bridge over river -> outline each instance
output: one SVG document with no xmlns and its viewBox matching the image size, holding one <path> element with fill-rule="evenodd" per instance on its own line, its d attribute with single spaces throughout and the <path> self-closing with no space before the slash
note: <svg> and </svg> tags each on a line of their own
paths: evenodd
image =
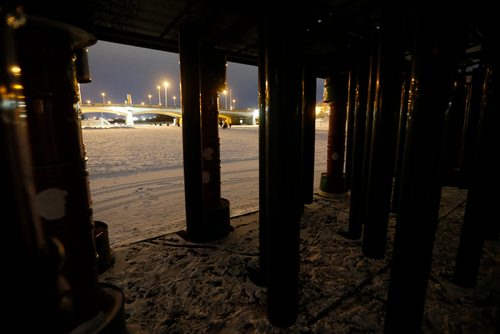
<svg viewBox="0 0 500 334">
<path fill-rule="evenodd" d="M 103 114 L 105 113 L 125 116 L 126 125 L 133 125 L 138 116 L 147 114 L 166 115 L 173 117 L 174 122 L 182 122 L 182 112 L 181 108 L 167 108 L 160 106 L 151 105 L 121 104 L 103 104 L 95 103 L 93 104 L 82 104 L 80 107 L 83 114 L 95 113 L 99 114 Z M 219 119 L 231 124 L 238 124 L 255 125 L 258 112 L 254 110 L 242 109 L 236 110 L 219 110 Z"/>
</svg>

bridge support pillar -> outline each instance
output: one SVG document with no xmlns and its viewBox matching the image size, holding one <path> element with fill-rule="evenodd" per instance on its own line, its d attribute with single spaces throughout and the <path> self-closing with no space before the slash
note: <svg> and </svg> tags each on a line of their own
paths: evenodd
<svg viewBox="0 0 500 334">
<path fill-rule="evenodd" d="M 220 142 L 218 132 L 218 93 L 225 84 L 225 76 L 226 62 L 224 54 L 211 49 L 201 51 L 200 85 L 201 83 L 201 109 L 202 165 L 203 197 L 203 218 L 204 222 L 203 235 L 203 239 L 208 240 L 220 239 L 226 236 L 230 231 L 230 218 L 229 201 L 221 197 L 220 154 Z"/>
<path fill-rule="evenodd" d="M 78 87 L 74 63 L 74 50 L 94 43 L 94 37 L 78 28 L 54 21 L 42 20 L 28 17 L 26 25 L 16 31 L 17 47 L 25 90 L 29 133 L 36 192 L 35 201 L 35 208 L 41 218 L 46 236 L 60 240 L 64 250 L 64 261 L 61 271 L 69 283 L 72 298 L 69 319 L 69 328 L 82 329 L 91 324 L 101 329 L 118 333 L 125 332 L 125 324 L 123 316 L 123 294 L 116 288 L 105 287 L 98 284 L 97 269 L 97 255 L 94 236 L 94 227 L 85 155 L 83 147 L 80 118 L 76 106 L 79 101 Z"/>
<path fill-rule="evenodd" d="M 313 203 L 314 193 L 314 170 L 315 148 L 315 117 L 316 95 L 316 77 L 312 75 L 310 65 L 304 66 L 303 81 L 303 109 L 302 113 L 303 123 L 302 157 L 303 161 L 302 194 L 304 204 L 308 204 Z"/>
<path fill-rule="evenodd" d="M 393 176 L 395 141 L 395 120 L 399 112 L 401 91 L 402 64 L 404 57 L 402 49 L 397 41 L 401 41 L 401 17 L 400 10 L 395 6 L 391 6 L 392 11 L 386 10 L 381 18 L 386 28 L 381 33 L 377 48 L 377 55 L 378 61 L 375 68 L 376 78 L 374 85 L 374 99 L 370 101 L 373 112 L 370 152 L 370 158 L 368 162 L 368 177 L 366 181 L 366 202 L 362 243 L 363 255 L 373 258 L 383 258 L 385 254 Z"/>
<path fill-rule="evenodd" d="M 356 240 L 361 238 L 362 230 L 362 221 L 364 213 L 364 197 L 363 166 L 364 154 L 365 132 L 365 125 L 368 94 L 370 66 L 369 46 L 365 43 L 360 49 L 355 65 L 356 81 L 354 104 L 352 107 L 354 121 L 353 130 L 353 142 L 351 169 L 350 196 L 349 222 L 347 231 L 340 231 L 339 234 L 349 239 Z"/>
<path fill-rule="evenodd" d="M 420 333 L 422 322 L 436 230 L 441 193 L 443 161 L 442 163 L 445 118 L 454 88 L 458 64 L 466 47 L 460 41 L 464 40 L 465 30 L 459 21 L 460 16 L 452 6 L 446 6 L 446 11 L 434 8 L 431 12 L 425 5 L 416 12 L 416 25 L 411 84 L 411 92 L 419 92 L 410 96 L 402 174 L 400 201 L 393 250 L 384 333 Z M 452 18 L 444 21 L 443 17 Z"/>
<path fill-rule="evenodd" d="M 330 110 L 327 151 L 327 172 L 321 174 L 320 190 L 320 194 L 326 197 L 333 197 L 344 196 L 346 192 L 344 173 L 345 139 L 345 131 L 347 107 L 348 89 L 348 78 L 347 73 L 339 73 L 325 80 L 325 102 L 330 103 Z"/>
<path fill-rule="evenodd" d="M 477 282 L 480 267 L 484 244 L 486 240 L 498 240 L 500 227 L 498 219 L 492 219 L 495 215 L 498 196 L 497 192 L 499 176 L 499 166 L 498 149 L 495 144 L 498 140 L 496 129 L 499 121 L 498 108 L 500 104 L 498 96 L 500 89 L 500 65 L 498 61 L 500 54 L 497 45 L 492 42 L 492 48 L 488 51 L 486 58 L 484 81 L 472 84 L 482 87 L 482 101 L 477 101 L 481 106 L 477 136 L 475 160 L 472 164 L 471 175 L 464 218 L 456 260 L 456 265 L 453 278 L 454 283 L 464 287 L 474 287 Z"/>
<path fill-rule="evenodd" d="M 19 319 L 25 315 L 27 320 L 15 322 L 16 331 L 29 333 L 40 332 L 61 333 L 69 331 L 66 305 L 62 302 L 68 297 L 67 282 L 58 270 L 62 262 L 61 247 L 49 247 L 60 244 L 57 240 L 50 242 L 45 238 L 41 221 L 35 209 L 35 188 L 32 169 L 26 112 L 21 103 L 25 92 L 18 89 L 21 83 L 21 79 L 16 71 L 18 63 L 16 58 L 13 34 L 14 27 L 8 26 L 6 16 L 17 25 L 22 19 L 0 8 L 0 45 L 2 49 L 0 60 L 0 115 L 0 155 L 2 159 L 0 166 L 0 210 L 9 216 L 2 225 L 3 232 L 9 239 L 9 243 L 3 243 L 2 254 L 14 253 L 10 256 L 5 256 L 2 261 L 5 274 L 3 278 L 7 288 L 3 290 L 2 302 L 6 304 L 4 319 Z"/>
<path fill-rule="evenodd" d="M 265 119 L 265 133 L 266 154 L 265 169 L 266 231 L 265 236 L 267 245 L 266 249 L 267 317 L 274 326 L 288 327 L 296 321 L 298 310 L 299 244 L 300 218 L 303 208 L 301 173 L 301 152 L 302 134 L 300 129 L 302 116 L 301 100 L 302 92 L 302 59 L 300 52 L 301 48 L 296 36 L 301 36 L 300 23 L 300 7 L 292 5 L 288 6 L 291 15 L 282 16 L 282 8 L 274 2 L 269 2 L 266 6 L 266 26 L 262 31 L 262 39 L 265 46 L 265 64 L 261 63 L 266 68 L 266 104 L 268 110 Z"/>
<path fill-rule="evenodd" d="M 220 197 L 220 153 L 218 133 L 218 88 L 225 80 L 225 57 L 211 50 L 201 53 L 199 43 L 197 26 L 186 24 L 181 27 L 179 48 L 181 61 L 183 146 L 186 207 L 187 239 L 196 242 L 203 242 L 223 238 L 230 232 L 229 215 L 229 202 Z"/>
<path fill-rule="evenodd" d="M 186 23 L 180 27 L 179 43 L 180 68 L 182 91 L 182 125 L 183 147 L 183 158 L 185 193 L 186 227 L 188 239 L 197 240 L 202 236 L 203 226 L 203 198 L 202 171 L 200 105 L 200 89 L 199 44 L 198 33 L 195 26 Z"/>
<path fill-rule="evenodd" d="M 131 112 L 128 112 L 126 115 L 126 120 L 125 125 L 130 126 L 134 125 L 133 116 Z"/>
</svg>

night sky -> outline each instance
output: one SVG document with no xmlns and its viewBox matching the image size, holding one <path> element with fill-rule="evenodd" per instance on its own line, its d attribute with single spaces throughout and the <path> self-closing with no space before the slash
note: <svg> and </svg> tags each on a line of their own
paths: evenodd
<svg viewBox="0 0 500 334">
<path fill-rule="evenodd" d="M 149 104 L 149 94 L 151 94 L 151 104 L 158 104 L 159 96 L 157 86 L 161 85 L 160 93 L 162 106 L 165 104 L 165 90 L 163 84 L 165 80 L 169 82 L 167 93 L 169 107 L 174 105 L 173 96 L 176 96 L 176 106 L 179 107 L 179 84 L 180 78 L 178 54 L 155 50 L 130 46 L 102 41 L 96 43 L 88 48 L 89 64 L 92 82 L 80 85 L 83 103 L 91 102 L 102 103 L 103 99 L 100 93 L 105 92 L 105 100 L 114 103 L 123 103 L 127 98 L 127 94 L 131 94 L 133 103 L 138 105 L 142 102 Z M 236 100 L 235 108 L 257 108 L 257 67 L 229 62 L 227 72 L 227 81 L 232 94 L 231 99 Z M 323 79 L 317 79 L 317 102 L 322 101 Z M 221 108 L 225 106 L 225 96 L 221 96 Z M 228 97 L 228 108 L 230 102 Z"/>
</svg>

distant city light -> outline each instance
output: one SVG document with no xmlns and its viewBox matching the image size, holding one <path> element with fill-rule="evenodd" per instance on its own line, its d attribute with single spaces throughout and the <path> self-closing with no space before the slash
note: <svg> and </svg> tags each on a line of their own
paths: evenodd
<svg viewBox="0 0 500 334">
<path fill-rule="evenodd" d="M 10 67 L 10 72 L 15 75 L 20 75 L 21 73 L 21 68 L 19 66 L 15 65 L 14 65 Z"/>
</svg>

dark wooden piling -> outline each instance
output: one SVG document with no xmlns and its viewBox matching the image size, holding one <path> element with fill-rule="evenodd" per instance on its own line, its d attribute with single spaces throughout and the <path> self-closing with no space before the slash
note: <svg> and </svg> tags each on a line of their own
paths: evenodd
<svg viewBox="0 0 500 334">
<path fill-rule="evenodd" d="M 203 195 L 202 172 L 200 104 L 200 68 L 198 32 L 195 26 L 186 23 L 181 27 L 179 35 L 179 45 L 180 67 L 182 89 L 181 93 L 182 97 L 182 125 L 184 180 L 185 188 L 186 226 L 188 238 L 195 240 L 199 240 L 203 238 Z"/>
<path fill-rule="evenodd" d="M 282 15 L 282 8 L 276 3 L 272 2 L 266 5 L 266 26 L 261 37 L 265 40 L 266 98 L 267 115 L 266 120 L 266 208 L 267 212 L 266 223 L 267 251 L 267 315 L 270 322 L 277 327 L 288 327 L 296 321 L 298 308 L 299 242 L 300 220 L 303 204 L 300 191 L 301 187 L 301 142 L 300 131 L 302 112 L 301 100 L 302 88 L 302 58 L 300 54 L 300 9 L 298 4 L 288 5 L 287 15 Z"/>
</svg>

